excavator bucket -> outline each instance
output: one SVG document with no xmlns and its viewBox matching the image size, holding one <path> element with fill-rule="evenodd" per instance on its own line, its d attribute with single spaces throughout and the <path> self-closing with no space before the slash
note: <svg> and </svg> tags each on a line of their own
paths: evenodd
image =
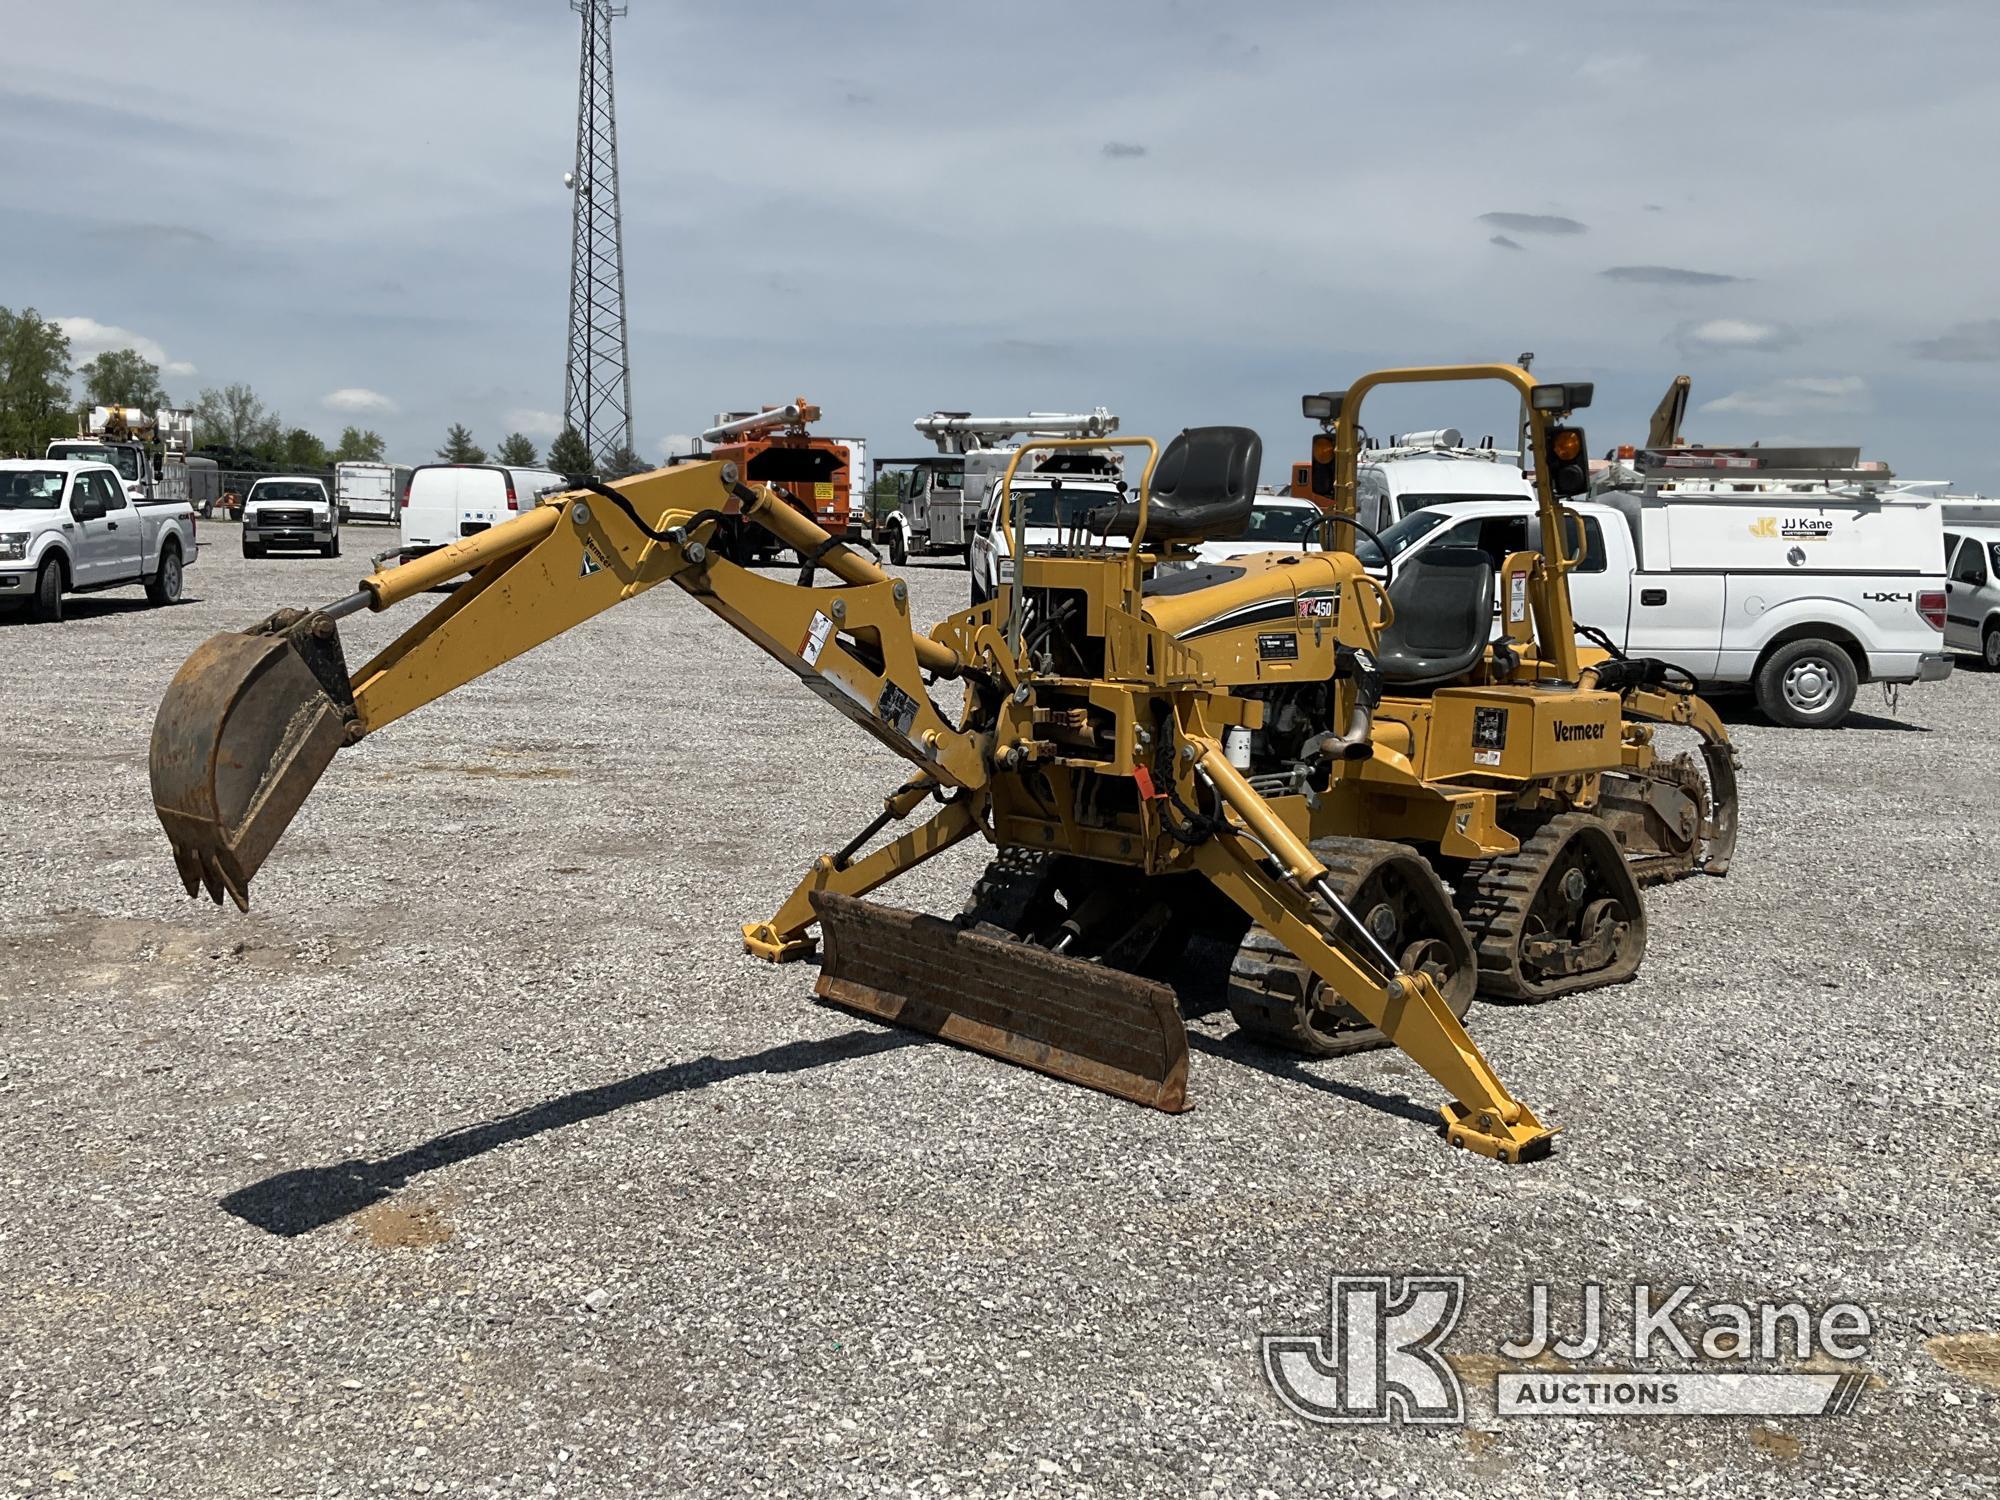
<svg viewBox="0 0 2000 1500">
<path fill-rule="evenodd" d="M 154 805 L 168 836 L 183 883 L 191 896 L 203 889 L 219 904 L 224 891 L 247 912 L 249 883 L 347 736 L 354 712 L 334 623 L 324 616 L 284 610 L 250 633 L 223 633 L 210 638 L 187 659 L 171 684 L 156 717 L 149 756 Z"/>
<path fill-rule="evenodd" d="M 821 925 L 823 958 L 816 994 L 835 1004 L 1079 1084 L 1175 1114 L 1187 1108 L 1188 1044 L 1174 992 L 1163 984 L 931 917 L 826 891 L 811 897 Z"/>
</svg>

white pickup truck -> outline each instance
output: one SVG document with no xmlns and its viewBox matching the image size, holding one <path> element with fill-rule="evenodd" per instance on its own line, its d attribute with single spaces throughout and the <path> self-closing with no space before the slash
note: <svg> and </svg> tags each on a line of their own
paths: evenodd
<svg viewBox="0 0 2000 1500">
<path fill-rule="evenodd" d="M 1582 533 L 1567 539 L 1566 550 L 1582 552 L 1569 584 L 1578 626 L 1594 628 L 1626 655 L 1666 660 L 1695 678 L 1703 692 L 1748 687 L 1770 719 L 1792 727 L 1834 727 L 1846 717 L 1861 681 L 1901 684 L 1945 678 L 1952 668 L 1943 639 L 1946 600 L 1938 504 L 1911 496 L 1743 493 L 1678 496 L 1612 491 L 1573 505 Z M 1539 527 L 1531 501 L 1455 501 L 1418 510 L 1382 534 L 1392 560 L 1439 545 L 1476 547 L 1498 564 L 1509 552 L 1540 549 Z M 1380 552 L 1363 542 L 1363 561 L 1379 565 Z"/>
<path fill-rule="evenodd" d="M 25 604 L 36 621 L 60 621 L 64 595 L 142 584 L 154 605 L 170 604 L 180 597 L 184 566 L 194 561 L 198 550 L 194 517 L 186 500 L 133 502 L 117 468 L 108 463 L 27 459 L 0 461 L 0 602 Z"/>
<path fill-rule="evenodd" d="M 317 550 L 323 558 L 341 556 L 340 516 L 323 483 L 313 476 L 262 476 L 254 482 L 242 505 L 242 553 L 245 558 L 261 558 L 272 548 Z"/>
</svg>

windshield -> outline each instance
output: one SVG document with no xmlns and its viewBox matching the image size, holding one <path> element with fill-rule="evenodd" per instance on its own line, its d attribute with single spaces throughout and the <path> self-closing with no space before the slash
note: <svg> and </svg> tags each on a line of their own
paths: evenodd
<svg viewBox="0 0 2000 1500">
<path fill-rule="evenodd" d="M 74 443 L 57 443 L 50 446 L 49 456 L 68 460 L 101 462 L 113 465 L 125 481 L 136 481 L 140 478 L 138 453 L 134 448 Z"/>
<path fill-rule="evenodd" d="M 1450 518 L 1447 513 L 1435 510 L 1417 510 L 1379 534 L 1389 560 L 1399 556 Z M 1373 539 L 1364 536 L 1357 539 L 1355 554 L 1365 565 L 1382 566 L 1385 562 L 1382 546 L 1378 547 Z"/>
<path fill-rule="evenodd" d="M 1068 528 L 1079 523 L 1094 509 L 1114 502 L 1118 497 L 1101 489 L 1064 488 L 1060 491 L 1044 487 L 1015 486 L 1012 493 L 1013 504 L 1025 507 L 1026 525 L 1035 528 Z"/>
<path fill-rule="evenodd" d="M 62 470 L 0 470 L 0 508 L 53 510 L 59 507 L 66 477 Z"/>
<path fill-rule="evenodd" d="M 1417 509 L 1441 504 L 1474 501 L 1496 501 L 1514 503 L 1534 497 L 1518 492 L 1493 494 L 1466 492 L 1454 492 L 1435 494 L 1407 494 L 1398 496 L 1398 503 L 1406 518 Z"/>
<path fill-rule="evenodd" d="M 1306 542 L 1316 535 L 1323 513 L 1315 506 L 1306 505 L 1254 504 L 1246 527 L 1239 533 L 1225 540 L 1279 545 Z"/>
<path fill-rule="evenodd" d="M 318 484 L 302 482 L 276 482 L 272 483 L 260 483 L 254 487 L 249 497 L 250 502 L 277 501 L 300 502 L 317 502 L 325 498 Z"/>
</svg>

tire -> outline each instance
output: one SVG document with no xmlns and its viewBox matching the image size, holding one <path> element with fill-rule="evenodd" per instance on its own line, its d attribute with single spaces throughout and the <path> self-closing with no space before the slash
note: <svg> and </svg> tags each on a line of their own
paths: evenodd
<svg viewBox="0 0 2000 1500">
<path fill-rule="evenodd" d="M 908 563 L 908 549 L 906 536 L 901 527 L 892 529 L 889 539 L 889 555 L 892 566 L 901 567 Z"/>
<path fill-rule="evenodd" d="M 179 546 L 170 543 L 163 545 L 159 564 L 154 574 L 146 580 L 145 588 L 148 599 L 155 606 L 171 605 L 180 599 L 183 580 L 183 569 Z"/>
<path fill-rule="evenodd" d="M 320 555 L 325 558 L 335 558 L 341 556 L 341 543 L 337 530 L 330 541 L 320 549 Z"/>
<path fill-rule="evenodd" d="M 1986 627 L 1982 640 L 1982 662 L 1987 671 L 2000 671 L 2000 624 L 1993 624 Z"/>
<path fill-rule="evenodd" d="M 246 541 L 242 545 L 242 555 L 247 559 L 262 558 L 267 554 L 264 546 Z"/>
<path fill-rule="evenodd" d="M 1859 682 L 1853 661 L 1842 647 L 1825 639 L 1809 638 L 1788 642 L 1773 651 L 1756 674 L 1755 689 L 1760 709 L 1777 724 L 1797 728 L 1832 728 L 1847 716 Z"/>
<path fill-rule="evenodd" d="M 36 587 L 29 604 L 29 618 L 39 623 L 56 623 L 61 621 L 64 589 L 66 581 L 64 567 L 59 559 L 52 557 L 44 560 L 36 576 Z"/>
</svg>

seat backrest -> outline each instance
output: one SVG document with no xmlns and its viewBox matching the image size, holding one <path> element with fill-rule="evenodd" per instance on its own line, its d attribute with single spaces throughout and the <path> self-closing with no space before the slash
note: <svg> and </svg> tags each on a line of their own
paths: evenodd
<svg viewBox="0 0 2000 1500">
<path fill-rule="evenodd" d="M 1492 635 L 1495 567 L 1485 552 L 1476 547 L 1442 546 L 1418 550 L 1400 562 L 1388 591 L 1395 619 L 1378 644 L 1377 658 L 1385 680 L 1393 683 L 1416 684 L 1441 681 L 1464 674 L 1478 662 Z"/>
<path fill-rule="evenodd" d="M 1146 541 L 1186 541 L 1217 534 L 1234 535 L 1248 525 L 1261 465 L 1261 439 L 1253 429 L 1231 426 L 1188 428 L 1171 440 L 1155 465 L 1149 501 Z M 1099 512 L 1100 534 L 1129 537 L 1138 521 L 1136 498 L 1112 511 Z"/>
</svg>

